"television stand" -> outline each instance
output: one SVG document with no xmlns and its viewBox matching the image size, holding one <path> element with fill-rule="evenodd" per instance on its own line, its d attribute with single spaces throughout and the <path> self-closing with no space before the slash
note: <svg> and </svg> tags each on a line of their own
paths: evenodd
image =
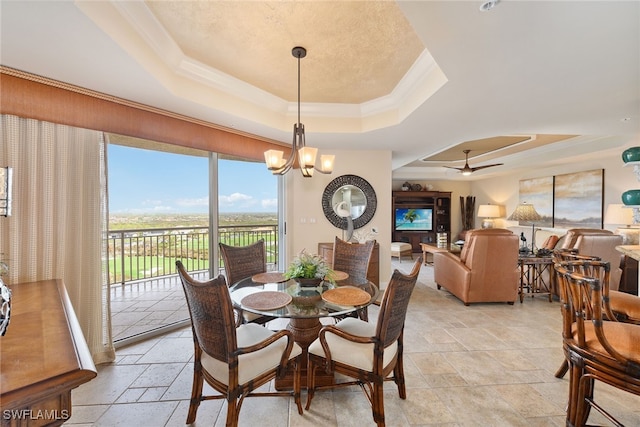
<svg viewBox="0 0 640 427">
<path fill-rule="evenodd" d="M 422 251 L 420 243 L 431 243 L 435 246 L 438 241 L 438 235 L 446 237 L 446 244 L 448 248 L 451 241 L 450 213 L 451 207 L 451 192 L 429 191 L 392 191 L 392 204 L 393 208 L 392 221 L 392 242 L 405 242 L 411 244 L 413 253 L 419 253 Z M 396 209 L 432 209 L 432 225 L 431 230 L 400 230 L 396 229 L 395 218 Z"/>
</svg>

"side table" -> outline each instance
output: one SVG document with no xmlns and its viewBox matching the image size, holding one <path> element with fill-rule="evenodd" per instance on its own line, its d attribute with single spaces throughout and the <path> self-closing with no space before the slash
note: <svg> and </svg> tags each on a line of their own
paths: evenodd
<svg viewBox="0 0 640 427">
<path fill-rule="evenodd" d="M 519 288 L 520 302 L 522 303 L 524 299 L 524 288 L 526 287 L 533 297 L 537 293 L 548 293 L 549 302 L 552 302 L 552 285 L 554 278 L 555 271 L 553 267 L 553 262 L 552 257 L 519 256 L 518 261 L 520 272 L 520 281 Z M 543 274 L 546 270 L 549 274 L 548 283 L 544 281 Z"/>
</svg>

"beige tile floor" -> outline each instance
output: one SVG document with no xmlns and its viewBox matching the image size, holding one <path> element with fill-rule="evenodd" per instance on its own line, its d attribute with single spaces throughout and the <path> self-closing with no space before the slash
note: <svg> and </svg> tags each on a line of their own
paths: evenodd
<svg viewBox="0 0 640 427">
<path fill-rule="evenodd" d="M 555 379 L 553 374 L 562 360 L 560 333 L 561 318 L 558 302 L 549 303 L 545 297 L 528 298 L 521 304 L 476 304 L 466 307 L 446 291 L 438 291 L 433 282 L 432 267 L 426 266 L 422 270 L 410 304 L 405 331 L 405 372 L 407 383 L 407 400 L 399 399 L 393 383 L 385 384 L 385 409 L 387 426 L 563 426 L 568 379 Z M 185 424 L 192 377 L 192 349 L 191 330 L 187 327 L 160 337 L 119 349 L 115 363 L 99 366 L 97 378 L 73 391 L 73 413 L 66 425 L 85 426 L 133 426 L 140 427 L 181 426 Z M 374 425 L 368 403 L 362 392 L 355 388 L 316 394 L 311 409 L 300 416 L 290 398 L 248 398 L 243 405 L 240 417 L 240 426 L 351 426 Z M 597 384 L 596 397 L 627 426 L 640 426 L 640 398 Z M 201 403 L 195 426 L 223 426 L 227 407 L 217 400 Z M 607 425 L 606 420 L 593 411 L 589 424 Z M 394 260 L 394 266 L 406 271 L 412 266 L 405 260 L 400 265 Z M 377 310 L 373 306 L 369 317 L 375 318 Z"/>
</svg>

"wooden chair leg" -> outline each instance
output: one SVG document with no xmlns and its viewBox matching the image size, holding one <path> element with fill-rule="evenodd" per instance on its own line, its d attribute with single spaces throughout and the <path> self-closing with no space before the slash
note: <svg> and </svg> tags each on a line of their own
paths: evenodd
<svg viewBox="0 0 640 427">
<path fill-rule="evenodd" d="M 203 379 L 201 368 L 198 363 L 194 363 L 194 371 L 193 378 L 192 391 L 189 409 L 186 424 L 191 424 L 195 422 L 198 408 L 200 403 L 202 399 Z"/>
<path fill-rule="evenodd" d="M 579 427 L 585 426 L 589 416 L 591 408 L 591 406 L 587 401 L 593 399 L 594 379 L 589 374 L 585 374 L 580 378 L 579 385 L 579 389 L 577 403 L 577 410 L 576 410 L 574 426 Z"/>
<path fill-rule="evenodd" d="M 567 372 L 569 368 L 569 365 L 566 359 L 565 359 L 562 364 L 558 369 L 554 375 L 557 378 L 563 378 Z"/>
<path fill-rule="evenodd" d="M 406 390 L 404 374 L 403 365 L 403 359 L 400 353 L 398 359 L 394 368 L 394 381 L 398 389 L 399 397 L 402 399 L 406 399 Z"/>
<path fill-rule="evenodd" d="M 228 406 L 227 408 L 226 427 L 238 427 L 239 410 L 238 403 L 238 398 L 227 398 L 227 402 Z"/>
<path fill-rule="evenodd" d="M 384 404 L 384 388 L 383 390 L 384 379 L 380 378 L 379 380 L 377 379 L 372 383 L 373 390 L 371 398 L 373 417 L 378 427 L 385 427 Z"/>
<path fill-rule="evenodd" d="M 569 393 L 567 410 L 566 423 L 567 426 L 575 426 L 576 418 L 576 414 L 578 406 L 580 379 L 583 373 L 583 368 L 572 362 L 569 366 Z"/>
</svg>

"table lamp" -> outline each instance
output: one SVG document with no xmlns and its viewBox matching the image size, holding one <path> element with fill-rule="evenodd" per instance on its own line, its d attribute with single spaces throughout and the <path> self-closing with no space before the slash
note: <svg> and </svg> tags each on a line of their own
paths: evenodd
<svg viewBox="0 0 640 427">
<path fill-rule="evenodd" d="M 640 241 L 640 228 L 638 224 L 634 224 L 633 209 L 622 204 L 609 204 L 607 207 L 604 218 L 604 224 L 608 225 L 625 226 L 616 229 L 615 233 L 623 236 L 623 245 L 638 245 Z"/>
<path fill-rule="evenodd" d="M 542 218 L 535 209 L 533 205 L 524 203 L 518 205 L 515 210 L 515 211 L 506 219 L 510 221 L 529 222 L 532 224 L 532 235 L 531 252 L 535 254 L 535 226 L 534 222 L 542 219 Z"/>
<path fill-rule="evenodd" d="M 494 218 L 500 217 L 500 205 L 495 205 L 487 204 L 485 205 L 480 205 L 478 211 L 478 217 L 484 218 L 482 224 L 482 228 L 494 228 Z"/>
</svg>

